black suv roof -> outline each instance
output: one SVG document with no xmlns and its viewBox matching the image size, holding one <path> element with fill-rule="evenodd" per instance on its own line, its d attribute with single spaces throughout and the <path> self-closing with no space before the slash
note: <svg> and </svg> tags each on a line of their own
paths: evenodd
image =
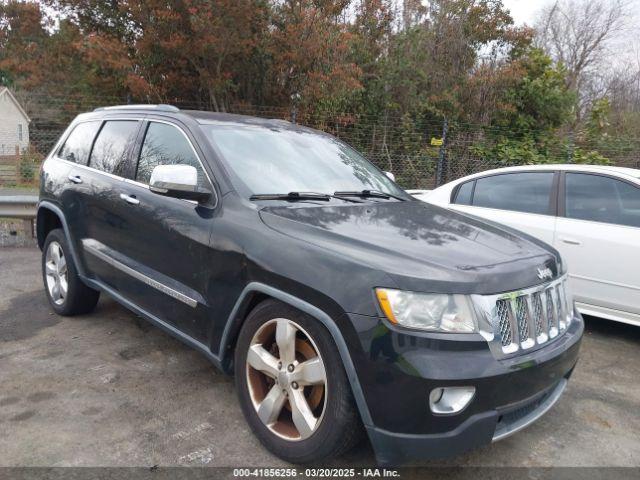
<svg viewBox="0 0 640 480">
<path fill-rule="evenodd" d="M 191 117 L 200 124 L 209 124 L 218 123 L 233 124 L 254 125 L 259 126 L 285 128 L 293 130 L 311 130 L 309 128 L 295 124 L 283 119 L 271 119 L 245 115 L 195 110 L 182 110 L 172 105 L 164 104 L 135 104 L 131 105 L 119 105 L 95 108 L 93 112 L 117 112 L 142 113 L 181 114 Z"/>
</svg>

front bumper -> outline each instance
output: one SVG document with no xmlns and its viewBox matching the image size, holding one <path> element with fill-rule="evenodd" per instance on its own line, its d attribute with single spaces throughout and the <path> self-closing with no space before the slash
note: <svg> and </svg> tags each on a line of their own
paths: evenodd
<svg viewBox="0 0 640 480">
<path fill-rule="evenodd" d="M 492 440 L 495 442 L 503 439 L 525 428 L 533 423 L 551 409 L 560 398 L 566 387 L 568 381 L 568 377 L 562 379 L 554 386 L 541 394 L 537 397 L 507 411 L 501 411 Z"/>
<path fill-rule="evenodd" d="M 568 330 L 554 342 L 536 351 L 508 359 L 496 360 L 485 342 L 470 337 L 458 337 L 452 342 L 450 336 L 408 334 L 386 328 L 378 320 L 376 328 L 367 329 L 368 320 L 351 316 L 360 336 L 364 354 L 354 361 L 372 420 L 372 425 L 365 425 L 378 461 L 382 465 L 395 465 L 418 459 L 430 459 L 450 457 L 503 438 L 531 424 L 550 409 L 559 399 L 577 361 L 584 326 L 581 316 L 576 312 Z M 457 414 L 444 416 L 432 414 L 429 408 L 429 394 L 434 387 L 475 386 L 476 396 L 467 408 Z"/>
<path fill-rule="evenodd" d="M 487 443 L 505 438 L 527 427 L 547 412 L 559 399 L 567 384 L 568 376 L 552 387 L 531 399 L 527 399 L 520 405 L 507 411 L 496 410 L 474 415 L 466 420 L 454 430 L 442 434 L 412 435 L 394 433 L 368 426 L 367 431 L 375 450 L 378 462 L 382 465 L 393 465 L 413 459 L 445 458 L 457 455 Z"/>
</svg>

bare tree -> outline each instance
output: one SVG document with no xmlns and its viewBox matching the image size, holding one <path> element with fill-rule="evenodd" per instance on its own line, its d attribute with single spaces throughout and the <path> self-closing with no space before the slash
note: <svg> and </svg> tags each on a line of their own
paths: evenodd
<svg viewBox="0 0 640 480">
<path fill-rule="evenodd" d="M 578 115 L 580 115 L 582 108 L 589 100 L 587 90 L 592 90 L 593 79 L 589 76 L 595 76 L 605 68 L 608 50 L 613 39 L 625 29 L 629 1 L 625 0 L 557 0 L 555 3 L 543 9 L 536 25 L 537 36 L 536 41 L 553 59 L 563 64 L 567 70 L 567 82 L 569 87 L 578 92 L 580 100 Z"/>
</svg>

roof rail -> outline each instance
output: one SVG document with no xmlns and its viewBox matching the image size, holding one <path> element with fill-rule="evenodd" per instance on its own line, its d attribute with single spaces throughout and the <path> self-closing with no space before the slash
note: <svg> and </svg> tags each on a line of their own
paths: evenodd
<svg viewBox="0 0 640 480">
<path fill-rule="evenodd" d="M 100 111 L 111 110 L 144 109 L 156 110 L 170 112 L 179 112 L 178 108 L 172 105 L 164 104 L 129 104 L 125 105 L 119 105 L 94 108 L 94 112 Z"/>
</svg>

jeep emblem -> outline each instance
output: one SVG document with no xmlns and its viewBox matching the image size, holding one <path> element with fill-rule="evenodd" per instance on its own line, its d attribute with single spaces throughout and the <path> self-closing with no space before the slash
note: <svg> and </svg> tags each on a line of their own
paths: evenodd
<svg viewBox="0 0 640 480">
<path fill-rule="evenodd" d="M 553 273 L 551 269 L 549 268 L 538 268 L 537 271 L 537 275 L 541 280 L 550 279 L 553 277 Z"/>
</svg>

